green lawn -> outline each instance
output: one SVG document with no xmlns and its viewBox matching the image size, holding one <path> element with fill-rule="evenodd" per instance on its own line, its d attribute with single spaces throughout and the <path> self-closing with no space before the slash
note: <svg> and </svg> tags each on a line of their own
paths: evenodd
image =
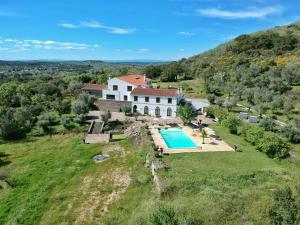
<svg viewBox="0 0 300 225">
<path fill-rule="evenodd" d="M 148 194 L 153 187 L 150 171 L 142 166 L 141 159 L 145 157 L 140 149 L 126 141 L 105 145 L 83 145 L 81 135 L 58 135 L 51 137 L 47 136 L 30 140 L 1 144 L 0 152 L 4 152 L 8 155 L 6 159 L 10 164 L 0 167 L 0 174 L 10 175 L 9 181 L 13 187 L 6 189 L 0 189 L 0 224 L 26 224 L 30 225 L 39 224 L 103 224 L 102 218 L 106 215 L 107 208 L 117 200 L 131 202 L 124 204 L 124 210 L 128 210 L 119 220 L 125 220 L 141 205 L 141 200 L 148 198 Z M 96 164 L 91 159 L 94 155 L 103 152 L 110 154 L 111 158 L 101 163 Z M 124 147 L 125 151 L 110 151 L 111 146 L 120 146 Z M 128 199 L 123 200 L 125 191 Z M 106 220 L 112 220 L 109 216 Z"/>
</svg>

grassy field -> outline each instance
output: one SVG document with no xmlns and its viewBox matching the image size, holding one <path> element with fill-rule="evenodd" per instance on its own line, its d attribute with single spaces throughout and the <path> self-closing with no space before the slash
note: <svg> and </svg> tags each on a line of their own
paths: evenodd
<svg viewBox="0 0 300 225">
<path fill-rule="evenodd" d="M 131 224 L 126 221 L 135 210 L 141 207 L 142 200 L 147 198 L 153 187 L 149 170 L 143 167 L 142 159 L 146 158 L 142 151 L 136 146 L 134 147 L 127 141 L 106 145 L 83 145 L 81 135 L 58 135 L 11 143 L 5 143 L 0 146 L 0 151 L 7 154 L 5 160 L 11 163 L 0 167 L 0 174 L 10 176 L 8 180 L 11 185 L 11 188 L 0 189 L 0 224 L 26 224 L 30 225 L 39 224 L 106 224 L 110 222 L 121 220 L 126 222 L 117 224 Z M 104 219 L 110 205 L 119 200 L 127 202 L 122 209 L 123 217 L 116 218 L 108 216 Z M 94 155 L 103 152 L 110 154 L 112 158 L 97 164 L 91 159 Z M 122 196 L 126 196 L 124 201 Z"/>
<path fill-rule="evenodd" d="M 190 80 L 175 82 L 154 82 L 154 86 L 157 87 L 158 85 L 163 88 L 173 87 L 174 88 L 178 88 L 182 87 L 185 95 L 187 97 L 194 98 L 205 97 L 206 95 L 206 94 L 203 89 L 204 83 L 204 81 L 200 79 L 196 79 L 194 80 Z"/>
</svg>

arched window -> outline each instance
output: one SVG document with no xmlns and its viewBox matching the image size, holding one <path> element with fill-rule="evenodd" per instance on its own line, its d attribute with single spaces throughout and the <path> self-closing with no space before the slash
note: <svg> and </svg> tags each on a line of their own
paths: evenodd
<svg viewBox="0 0 300 225">
<path fill-rule="evenodd" d="M 144 113 L 145 115 L 149 115 L 149 110 L 148 106 L 145 106 L 144 109 Z"/>
<path fill-rule="evenodd" d="M 137 106 L 135 104 L 133 107 L 133 112 L 136 113 L 137 111 Z"/>
<path fill-rule="evenodd" d="M 155 116 L 159 117 L 160 115 L 160 109 L 161 108 L 157 107 L 155 109 Z"/>
<path fill-rule="evenodd" d="M 169 108 L 167 108 L 167 116 L 170 117 L 172 116 L 172 110 L 169 106 Z"/>
</svg>

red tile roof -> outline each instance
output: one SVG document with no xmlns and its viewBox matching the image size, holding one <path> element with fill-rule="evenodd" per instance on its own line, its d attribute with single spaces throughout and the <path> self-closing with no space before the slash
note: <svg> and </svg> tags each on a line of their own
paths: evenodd
<svg viewBox="0 0 300 225">
<path fill-rule="evenodd" d="M 126 75 L 117 77 L 115 77 L 126 82 L 130 83 L 134 85 L 141 86 L 147 86 L 147 81 L 148 81 L 147 77 L 145 80 L 145 75 L 133 74 L 129 75 Z"/>
<path fill-rule="evenodd" d="M 131 95 L 137 95 L 154 96 L 160 96 L 173 97 L 177 97 L 178 95 L 178 90 L 176 89 L 172 89 L 154 88 L 135 88 L 131 93 Z"/>
<path fill-rule="evenodd" d="M 96 84 L 88 83 L 81 89 L 84 90 L 100 90 L 107 89 L 107 85 L 103 84 Z"/>
</svg>

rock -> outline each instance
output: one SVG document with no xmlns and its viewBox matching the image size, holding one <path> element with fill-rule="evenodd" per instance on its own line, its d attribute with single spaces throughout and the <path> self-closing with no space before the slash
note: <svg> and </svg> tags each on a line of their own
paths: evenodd
<svg viewBox="0 0 300 225">
<path fill-rule="evenodd" d="M 111 155 L 105 154 L 101 154 L 94 156 L 93 159 L 96 163 L 102 162 L 103 161 L 111 157 L 109 156 Z"/>
</svg>

